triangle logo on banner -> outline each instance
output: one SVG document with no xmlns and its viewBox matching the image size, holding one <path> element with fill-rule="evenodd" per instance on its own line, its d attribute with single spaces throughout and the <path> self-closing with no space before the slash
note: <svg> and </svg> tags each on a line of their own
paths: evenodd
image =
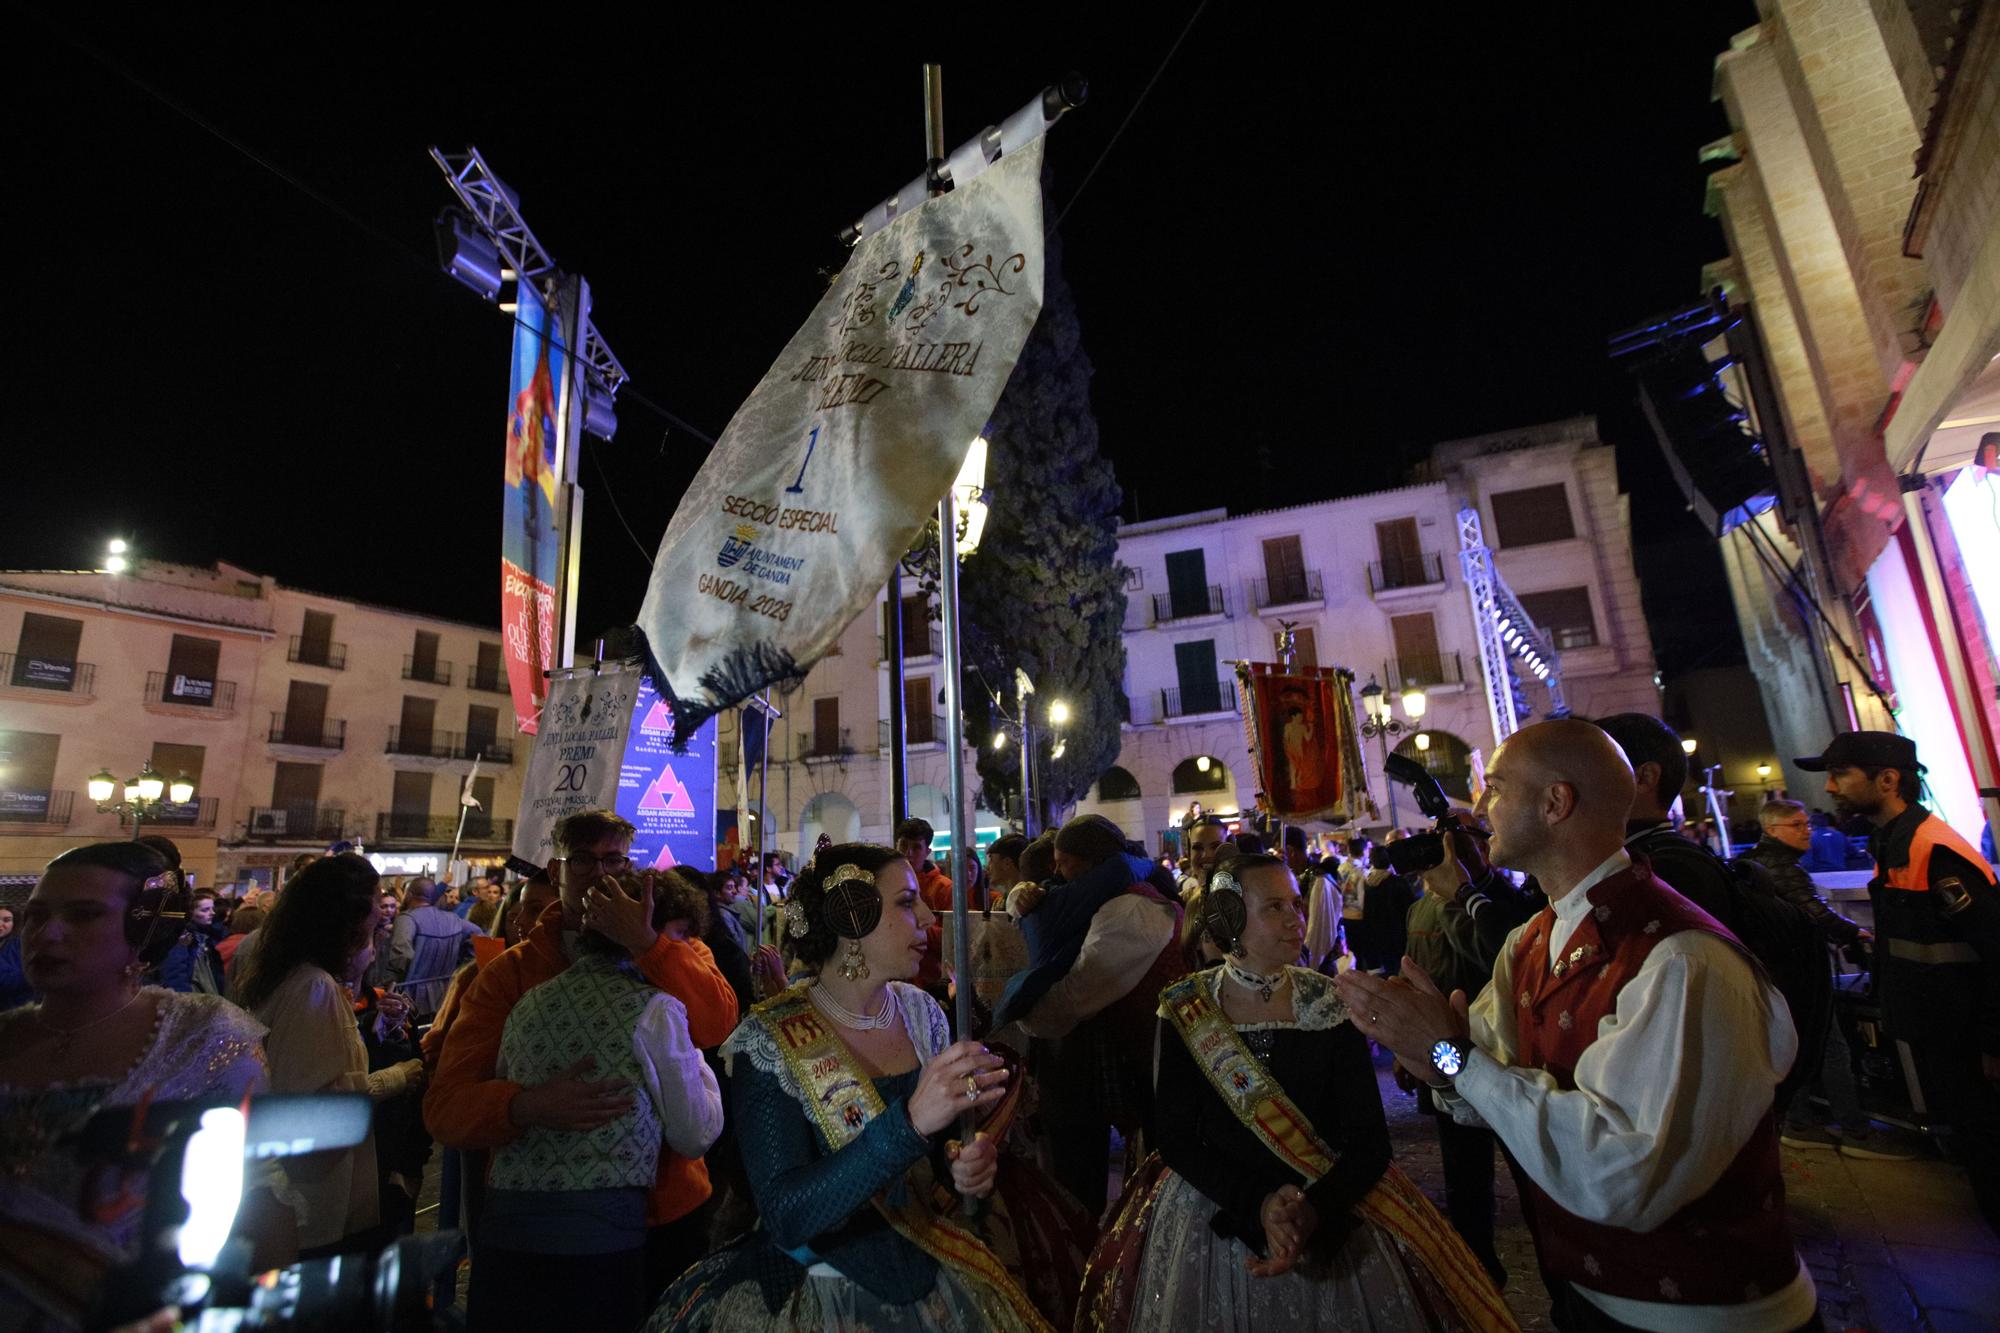
<svg viewBox="0 0 2000 1333">
<path fill-rule="evenodd" d="M 639 803 L 639 810 L 678 813 L 693 813 L 695 807 L 684 784 L 679 780 L 670 766 L 663 766 L 659 774 L 648 787 Z"/>
<path fill-rule="evenodd" d="M 674 727 L 673 713 L 663 699 L 656 699 L 640 725 L 642 731 L 661 733 L 671 735 Z"/>
<path fill-rule="evenodd" d="M 676 867 L 678 863 L 668 846 L 663 842 L 659 851 L 653 862 L 652 869 L 667 869 Z"/>
</svg>

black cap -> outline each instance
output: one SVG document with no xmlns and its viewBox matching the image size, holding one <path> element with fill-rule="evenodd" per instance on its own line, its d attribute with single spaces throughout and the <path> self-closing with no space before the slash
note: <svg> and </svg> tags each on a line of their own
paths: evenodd
<svg viewBox="0 0 2000 1333">
<path fill-rule="evenodd" d="M 1838 767 L 1897 768 L 1924 771 L 1924 766 L 1918 762 L 1914 743 L 1910 738 L 1896 733 L 1879 731 L 1854 731 L 1835 736 L 1821 755 L 1795 758 L 1794 764 L 1804 771 L 1821 772 Z"/>
</svg>

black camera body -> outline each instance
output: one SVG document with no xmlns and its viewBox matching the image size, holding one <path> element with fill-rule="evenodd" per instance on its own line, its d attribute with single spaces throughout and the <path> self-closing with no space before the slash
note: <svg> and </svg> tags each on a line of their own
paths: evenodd
<svg viewBox="0 0 2000 1333">
<path fill-rule="evenodd" d="M 1442 863 L 1446 852 L 1445 831 L 1450 828 L 1451 802 L 1435 777 L 1419 763 L 1403 755 L 1389 754 L 1385 764 L 1385 773 L 1389 779 L 1410 787 L 1423 813 L 1434 821 L 1434 829 L 1376 848 L 1371 858 L 1377 865 L 1403 876 L 1417 875 Z"/>
<path fill-rule="evenodd" d="M 409 1333 L 438 1328 L 443 1320 L 429 1308 L 429 1289 L 437 1274 L 453 1268 L 465 1250 L 462 1232 L 446 1231 L 397 1239 L 379 1253 L 352 1253 L 302 1262 L 264 1275 L 250 1272 L 248 1246 L 230 1238 L 209 1263 L 187 1261 L 176 1240 L 194 1214 L 186 1183 L 191 1143 L 204 1128 L 203 1112 L 236 1104 L 211 1101 L 154 1102 L 137 1114 L 127 1106 L 100 1111 L 67 1140 L 83 1160 L 125 1173 L 143 1170 L 147 1178 L 139 1255 L 107 1273 L 85 1327 L 90 1333 L 122 1327 L 170 1304 L 180 1307 L 184 1326 L 202 1333 L 230 1333 L 248 1329 L 363 1330 Z M 250 1098 L 240 1133 L 246 1169 L 253 1162 L 353 1146 L 364 1140 L 372 1123 L 369 1100 L 360 1094 L 290 1094 Z"/>
</svg>

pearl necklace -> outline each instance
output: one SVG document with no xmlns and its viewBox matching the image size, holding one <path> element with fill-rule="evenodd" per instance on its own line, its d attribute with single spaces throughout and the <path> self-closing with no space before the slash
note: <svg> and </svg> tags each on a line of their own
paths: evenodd
<svg viewBox="0 0 2000 1333">
<path fill-rule="evenodd" d="M 76 1039 L 82 1033 L 109 1021 L 129 1009 L 142 995 L 144 991 L 136 991 L 125 1003 L 109 1013 L 74 1028 L 64 1029 L 46 1019 L 38 1007 L 33 1017 L 39 1024 L 55 1034 L 54 1053 L 58 1058 L 67 1057 Z"/>
<path fill-rule="evenodd" d="M 851 1029 L 866 1031 L 886 1029 L 894 1022 L 897 1009 L 893 992 L 885 988 L 880 1009 L 875 1015 L 856 1014 L 842 1005 L 818 983 L 808 989 L 808 995 L 814 1004 L 837 1023 Z"/>
<path fill-rule="evenodd" d="M 1270 1002 L 1277 988 L 1287 980 L 1284 967 L 1269 976 L 1260 975 L 1241 967 L 1232 960 L 1224 959 L 1225 976 L 1239 985 L 1256 992 L 1263 1001 Z"/>
</svg>

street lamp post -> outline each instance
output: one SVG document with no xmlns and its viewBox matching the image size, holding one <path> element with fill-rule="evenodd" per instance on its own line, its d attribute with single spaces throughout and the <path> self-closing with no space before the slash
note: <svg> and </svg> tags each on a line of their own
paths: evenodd
<svg viewBox="0 0 2000 1333">
<path fill-rule="evenodd" d="M 1410 721 L 1398 720 L 1383 688 L 1372 675 L 1369 682 L 1360 692 L 1366 715 L 1360 725 L 1361 735 L 1380 740 L 1383 753 L 1390 825 L 1398 828 L 1395 783 L 1386 776 L 1386 762 L 1390 753 L 1390 738 L 1417 731 L 1417 726 L 1427 709 L 1427 696 L 1420 688 L 1410 687 L 1401 694 L 1401 701 Z"/>
<path fill-rule="evenodd" d="M 113 800 L 121 786 L 106 768 L 87 779 L 87 793 L 100 812 L 131 816 L 133 826 L 132 838 L 136 840 L 140 835 L 144 819 L 150 815 L 156 819 L 163 803 L 184 805 L 194 799 L 195 783 L 181 772 L 170 782 L 160 776 L 148 761 L 139 774 L 123 782 L 123 800 Z"/>
<path fill-rule="evenodd" d="M 1021 692 L 1019 717 L 1011 716 L 1002 711 L 999 722 L 994 731 L 993 745 L 996 750 L 1004 749 L 1010 738 L 1018 738 L 1022 748 L 1021 764 L 1024 835 L 1032 840 L 1036 836 L 1034 796 L 1034 768 L 1039 760 L 1040 739 L 1043 734 L 1052 734 L 1054 739 L 1049 758 L 1060 759 L 1066 748 L 1066 739 L 1059 733 L 1072 717 L 1068 705 L 1062 700 L 1052 700 L 1047 710 L 1046 727 L 1037 727 L 1029 700 L 1033 693 L 1031 685 Z M 993 701 L 997 710 L 1000 702 L 996 695 Z"/>
</svg>

